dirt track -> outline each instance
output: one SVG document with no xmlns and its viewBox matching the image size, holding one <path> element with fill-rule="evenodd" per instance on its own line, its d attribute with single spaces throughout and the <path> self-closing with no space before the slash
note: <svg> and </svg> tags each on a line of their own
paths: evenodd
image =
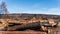
<svg viewBox="0 0 60 34">
<path fill-rule="evenodd" d="M 41 32 L 29 31 L 0 31 L 0 34 L 47 34 L 45 32 Z"/>
</svg>

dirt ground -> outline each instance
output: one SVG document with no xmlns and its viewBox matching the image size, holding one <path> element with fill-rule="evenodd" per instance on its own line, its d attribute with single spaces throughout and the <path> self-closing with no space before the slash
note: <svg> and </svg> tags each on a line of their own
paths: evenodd
<svg viewBox="0 0 60 34">
<path fill-rule="evenodd" d="M 0 31 L 0 34 L 46 34 L 46 32 L 40 32 L 36 31 L 38 32 L 30 31 Z"/>
</svg>

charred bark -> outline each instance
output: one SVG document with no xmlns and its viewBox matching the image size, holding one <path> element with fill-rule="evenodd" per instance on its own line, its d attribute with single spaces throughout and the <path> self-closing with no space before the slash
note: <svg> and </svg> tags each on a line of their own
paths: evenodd
<svg viewBox="0 0 60 34">
<path fill-rule="evenodd" d="M 30 23 L 23 25 L 16 25 L 12 27 L 10 27 L 9 26 L 8 31 L 15 31 L 18 30 L 16 31 L 21 30 L 19 31 L 23 30 L 30 29 L 36 30 L 41 28 L 40 23 L 41 22 L 33 22 L 35 23 Z"/>
</svg>

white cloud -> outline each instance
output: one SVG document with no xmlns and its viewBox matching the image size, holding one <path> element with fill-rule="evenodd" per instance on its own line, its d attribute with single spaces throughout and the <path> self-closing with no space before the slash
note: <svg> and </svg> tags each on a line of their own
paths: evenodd
<svg viewBox="0 0 60 34">
<path fill-rule="evenodd" d="M 48 9 L 44 9 L 36 10 L 32 10 L 27 9 L 25 10 L 21 10 L 24 11 L 20 13 L 26 13 L 37 14 L 53 14 L 60 15 L 60 8 L 50 8 Z"/>
<path fill-rule="evenodd" d="M 35 8 L 40 6 L 40 4 L 39 3 L 35 3 L 34 5 L 33 3 L 33 7 L 35 7 Z"/>
<path fill-rule="evenodd" d="M 37 8 L 33 10 L 33 9 L 24 8 L 16 6 L 12 6 L 14 7 L 11 7 L 9 11 L 11 11 L 11 13 L 25 13 L 37 14 L 53 14 L 60 15 L 60 8 L 41 8 L 37 9 Z M 11 8 L 12 8 L 12 9 L 11 10 Z M 14 12 L 12 12 L 12 11 L 13 11 Z"/>
</svg>

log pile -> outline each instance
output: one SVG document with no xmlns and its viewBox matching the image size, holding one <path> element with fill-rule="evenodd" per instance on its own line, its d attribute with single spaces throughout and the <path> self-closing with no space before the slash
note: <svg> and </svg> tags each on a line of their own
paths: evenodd
<svg viewBox="0 0 60 34">
<path fill-rule="evenodd" d="M 43 32 L 48 32 L 49 31 L 49 28 L 55 27 L 58 24 L 58 22 L 55 22 L 55 20 L 57 20 L 58 19 L 58 17 L 56 17 L 54 18 L 53 16 L 50 19 L 48 15 L 46 16 L 46 15 L 44 16 L 44 15 L 41 15 L 39 16 L 39 15 L 30 15 L 30 16 L 29 15 L 25 15 L 23 14 L 23 16 L 20 15 L 6 15 L 6 16 L 5 15 L 3 16 L 3 15 L 1 15 L 2 17 L 0 18 L 0 21 L 3 26 L 3 29 L 1 28 L 0 31 L 25 31 L 25 30 L 33 30 L 33 31 L 43 31 Z M 6 24 L 6 25 L 4 25 L 2 23 Z M 52 16 L 50 15 L 50 16 Z M 5 16 L 5 17 L 4 16 Z M 59 18 L 60 19 L 60 18 Z M 59 21 L 59 20 L 58 20 Z"/>
</svg>

